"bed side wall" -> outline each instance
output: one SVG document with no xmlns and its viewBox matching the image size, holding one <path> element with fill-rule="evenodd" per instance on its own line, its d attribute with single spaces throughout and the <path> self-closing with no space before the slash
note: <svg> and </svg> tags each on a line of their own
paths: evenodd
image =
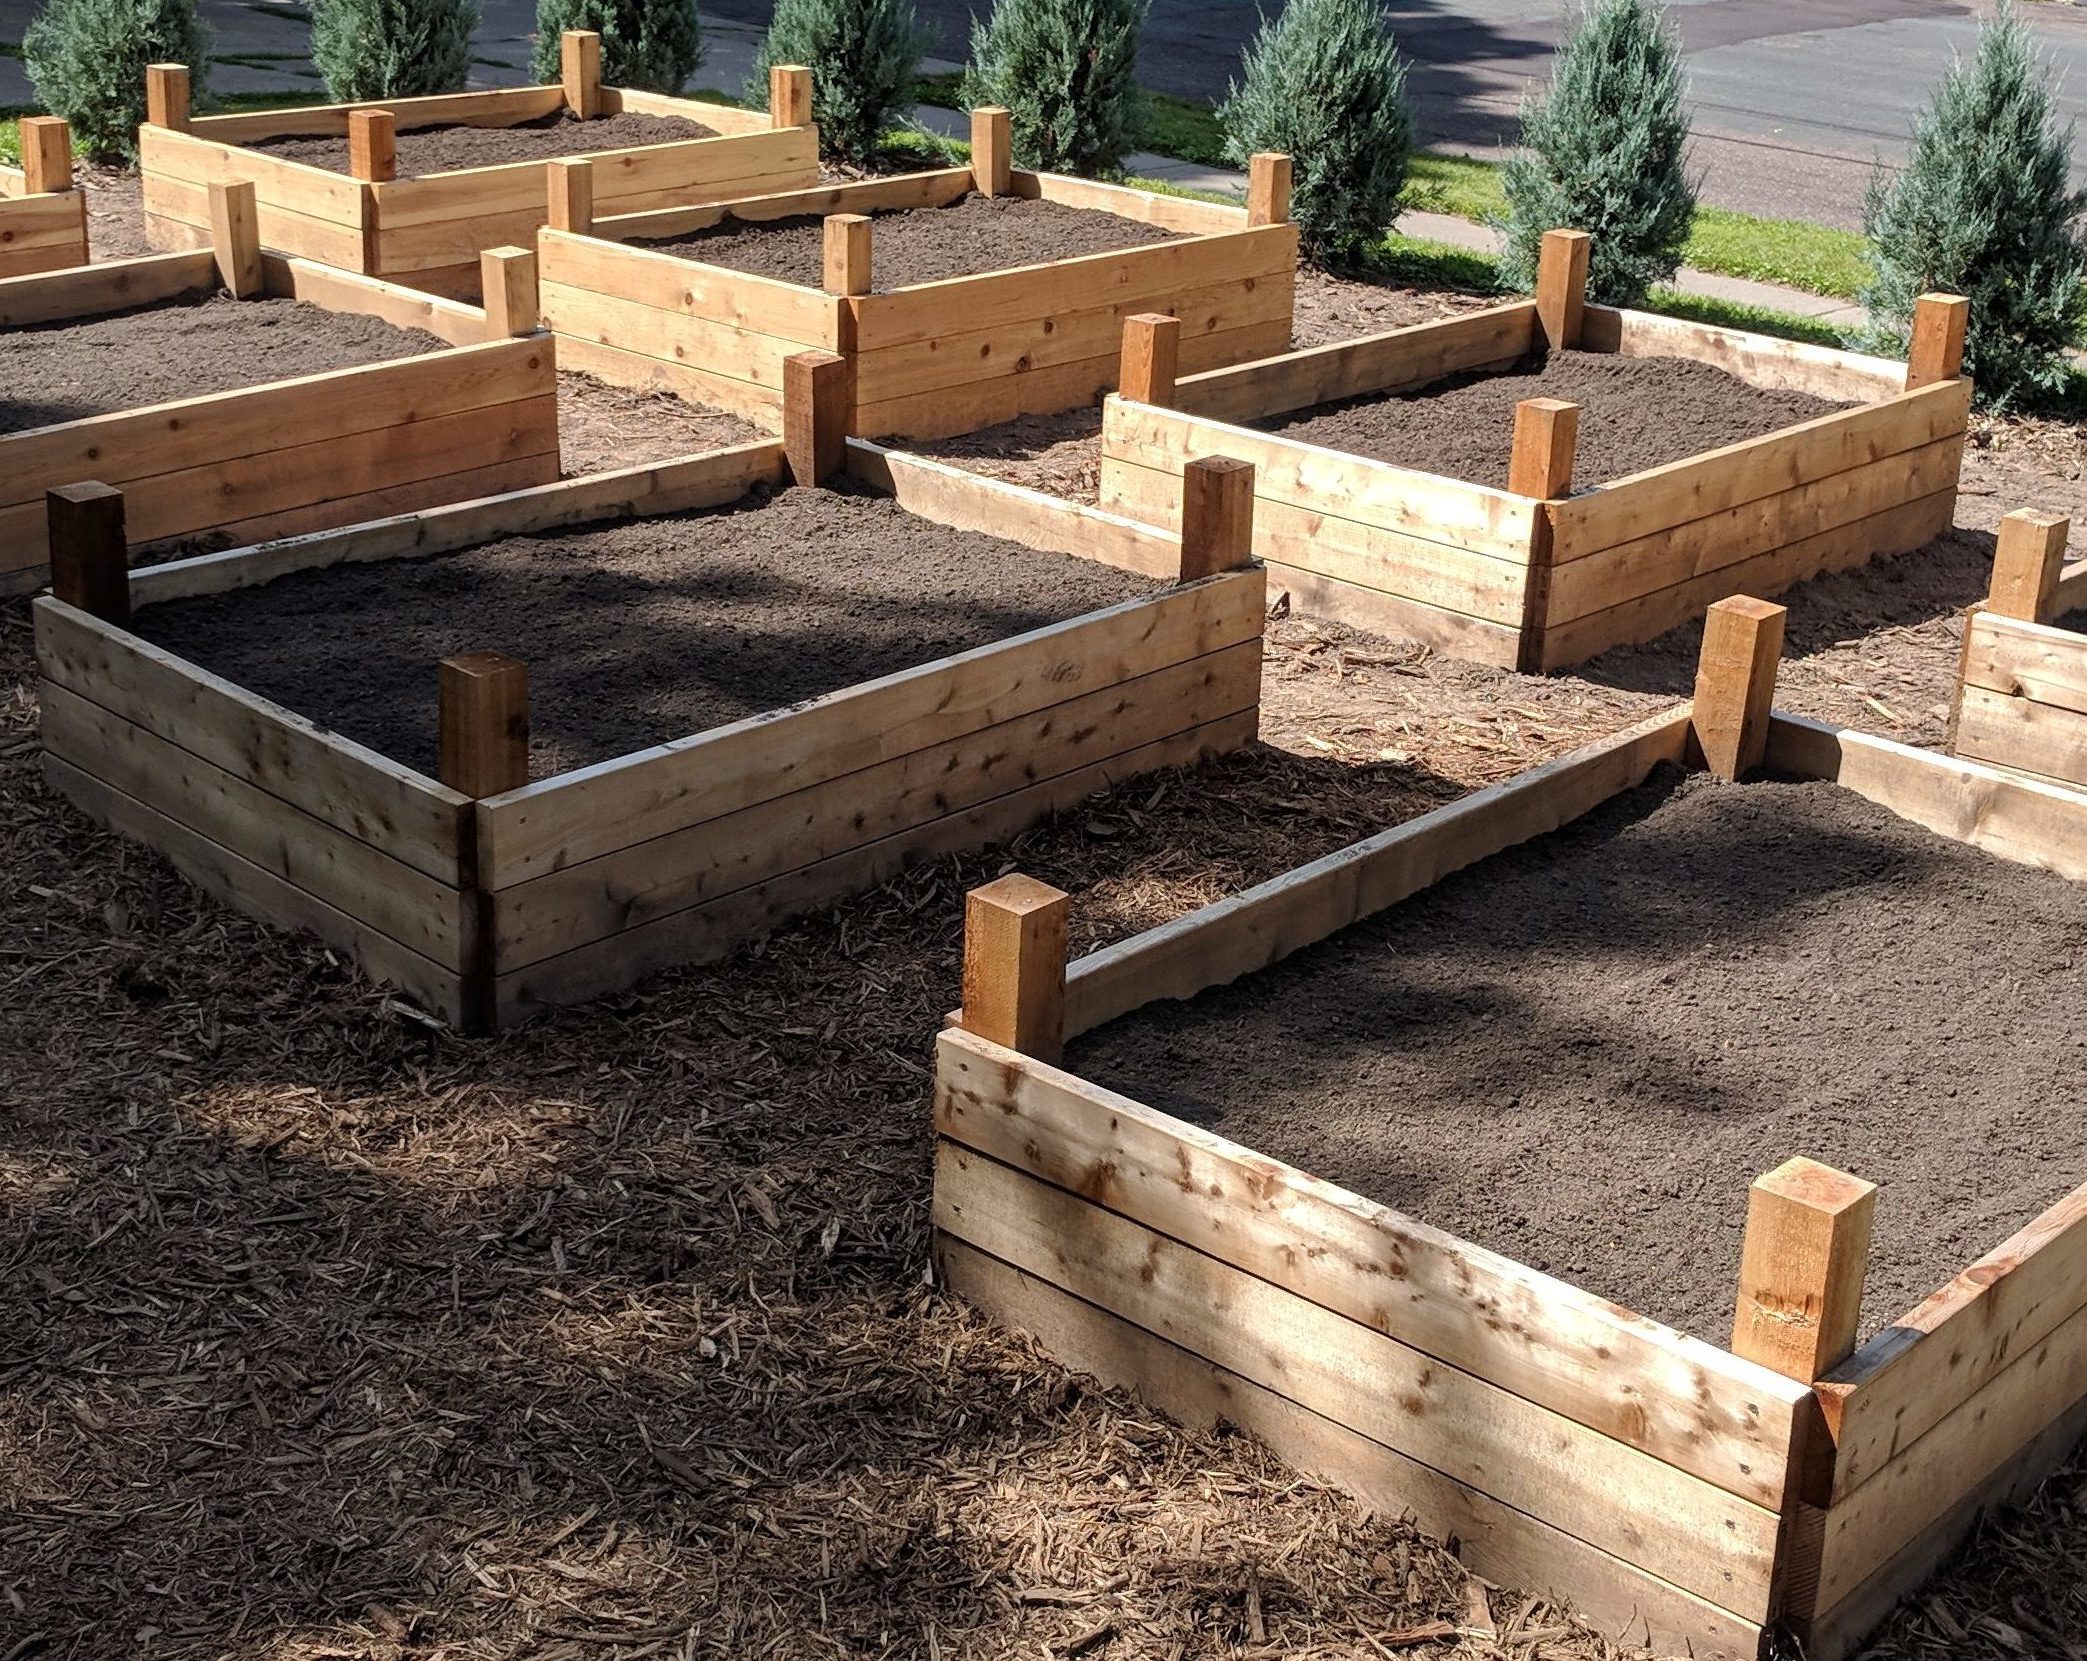
<svg viewBox="0 0 2087 1661">
<path fill-rule="evenodd" d="M 77 188 L 31 195 L 17 190 L 0 190 L 0 279 L 56 270 L 88 262 L 89 254 L 85 193 Z M 22 177 L 18 170 L 0 169 L 0 174 L 11 174 L 18 184 Z"/>
<path fill-rule="evenodd" d="M 2018 770 L 2058 784 L 2087 789 L 2087 636 L 1982 610 L 1974 611 L 1967 625 L 1951 746 L 1954 753 L 1967 759 Z"/>
</svg>

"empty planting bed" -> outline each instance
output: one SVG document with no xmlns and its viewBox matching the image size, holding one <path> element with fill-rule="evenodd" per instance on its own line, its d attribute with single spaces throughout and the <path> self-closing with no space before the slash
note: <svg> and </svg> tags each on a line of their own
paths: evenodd
<svg viewBox="0 0 2087 1661">
<path fill-rule="evenodd" d="M 412 179 L 438 173 L 508 163 L 551 160 L 718 136 L 715 128 L 685 117 L 628 113 L 583 120 L 567 111 L 506 127 L 453 124 L 397 131 L 393 178 Z M 288 134 L 252 141 L 247 147 L 255 152 L 344 174 L 350 171 L 350 144 L 345 134 Z"/>
</svg>

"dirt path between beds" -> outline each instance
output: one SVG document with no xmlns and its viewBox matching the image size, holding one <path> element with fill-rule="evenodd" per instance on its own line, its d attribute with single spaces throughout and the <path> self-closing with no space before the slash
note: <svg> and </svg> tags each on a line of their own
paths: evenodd
<svg viewBox="0 0 2087 1661">
<path fill-rule="evenodd" d="M 714 129 L 687 118 L 625 113 L 584 120 L 563 113 L 511 127 L 445 126 L 396 133 L 396 178 L 409 179 L 440 172 L 518 162 L 554 159 L 717 136 Z M 293 135 L 250 143 L 242 147 L 345 174 L 350 167 L 347 137 Z"/>
</svg>

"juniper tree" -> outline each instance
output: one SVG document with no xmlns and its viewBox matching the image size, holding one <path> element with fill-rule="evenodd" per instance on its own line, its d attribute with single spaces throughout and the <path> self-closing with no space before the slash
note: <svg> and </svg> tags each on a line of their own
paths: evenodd
<svg viewBox="0 0 2087 1661">
<path fill-rule="evenodd" d="M 777 64 L 803 64 L 813 72 L 814 116 L 826 156 L 862 165 L 874 158 L 883 133 L 908 111 L 925 43 L 910 0 L 777 0 L 771 23 L 744 93 L 756 107 L 767 108 L 769 68 Z"/>
<path fill-rule="evenodd" d="M 1406 66 L 1395 45 L 1379 0 L 1291 0 L 1274 22 L 1265 19 L 1244 61 L 1244 81 L 1235 83 L 1219 113 L 1229 157 L 1243 165 L 1255 151 L 1284 151 L 1293 157 L 1291 208 L 1306 256 L 1320 263 L 1353 258 L 1395 221 L 1412 146 L 1412 122 L 1405 94 Z"/>
<path fill-rule="evenodd" d="M 1678 41 L 1654 0 L 1592 0 L 1570 22 L 1545 93 L 1522 110 L 1520 146 L 1506 165 L 1503 272 L 1516 287 L 1533 288 L 1543 232 L 1564 226 L 1592 233 L 1588 294 L 1604 304 L 1633 305 L 1677 270 L 1696 209 L 1696 192 L 1687 172 L 1688 115 Z"/>
<path fill-rule="evenodd" d="M 151 63 L 171 62 L 190 65 L 196 94 L 206 92 L 209 32 L 196 15 L 194 0 L 50 0 L 25 30 L 22 46 L 27 69 L 43 104 L 69 122 L 74 141 L 84 158 L 99 161 L 129 161 L 136 157 L 136 130 L 146 116 L 145 71 Z"/>
<path fill-rule="evenodd" d="M 602 76 L 607 84 L 678 94 L 703 59 L 695 0 L 537 0 L 533 70 L 536 80 L 552 83 L 561 77 L 561 34 L 574 30 L 598 32 L 602 37 Z"/>
<path fill-rule="evenodd" d="M 468 78 L 472 35 L 480 16 L 476 0 L 312 0 L 312 58 L 332 99 L 340 103 L 444 93 L 461 89 Z"/>
<path fill-rule="evenodd" d="M 1129 151 L 1137 106 L 1135 64 L 1147 0 L 999 0 L 987 21 L 973 24 L 972 67 L 963 85 L 966 103 L 1003 105 L 1011 111 L 1013 153 L 1023 164 L 1045 170 L 1087 174 L 1115 172 Z"/>
<path fill-rule="evenodd" d="M 1903 352 L 1918 295 L 1937 288 L 1966 296 L 1970 302 L 1964 362 L 1984 397 L 2003 404 L 2058 385 L 2067 375 L 2066 349 L 2079 340 L 2087 250 L 2081 224 L 2087 197 L 2069 186 L 2073 127 L 2059 127 L 2052 108 L 2052 69 L 2010 6 L 1980 31 L 1976 55 L 1952 66 L 1914 128 L 1908 162 L 1894 178 L 1880 166 L 1869 185 L 1864 224 L 1875 278 L 1861 296 L 1871 318 L 1870 346 Z"/>
</svg>

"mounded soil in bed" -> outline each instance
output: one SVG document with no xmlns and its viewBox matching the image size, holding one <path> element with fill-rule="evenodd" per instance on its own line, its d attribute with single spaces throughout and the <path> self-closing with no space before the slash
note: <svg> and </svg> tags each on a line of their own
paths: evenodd
<svg viewBox="0 0 2087 1661">
<path fill-rule="evenodd" d="M 85 321 L 15 329 L 0 333 L 0 432 L 15 432 L 91 416 L 442 350 L 444 342 L 424 332 L 284 298 L 239 300 L 214 296 L 191 302 L 172 302 Z"/>
<path fill-rule="evenodd" d="M 1175 233 L 1107 212 L 1030 199 L 969 195 L 946 207 L 893 210 L 872 214 L 872 276 L 875 291 L 1175 240 Z M 815 215 L 764 222 L 727 221 L 703 231 L 641 245 L 749 273 L 816 288 L 823 283 L 824 220 Z M 952 318 L 951 327 L 966 327 L 966 319 Z"/>
<path fill-rule="evenodd" d="M 1574 486 L 1581 489 L 1788 427 L 1848 406 L 1800 393 L 1759 389 L 1716 367 L 1686 359 L 1565 351 L 1508 372 L 1454 376 L 1409 393 L 1368 395 L 1269 418 L 1255 425 L 1288 438 L 1499 489 L 1507 486 L 1515 405 L 1533 397 L 1557 398 L 1580 404 Z"/>
<path fill-rule="evenodd" d="M 137 614 L 138 632 L 213 672 L 432 776 L 437 768 L 437 664 L 445 655 L 489 649 L 521 658 L 531 670 L 532 776 L 540 778 L 750 717 L 1156 591 L 1160 584 L 1122 571 L 913 518 L 888 499 L 848 488 L 786 491 L 725 509 L 503 540 L 429 559 L 343 566 L 291 575 L 260 587 L 151 607 Z"/>
<path fill-rule="evenodd" d="M 2087 888 L 1939 838 L 1831 784 L 1776 782 L 1732 786 L 1668 773 L 1558 833 L 1496 857 L 1281 964 L 1188 1002 L 1151 1005 L 1076 1042 L 1067 1064 L 1086 1077 L 1711 1341 L 1728 1340 L 1749 1182 L 1792 1155 L 1808 1155 L 1880 1183 L 1863 1331 L 1894 1320 L 2087 1176 L 2087 1152 L 2073 1133 L 2087 1043 L 2076 1013 L 2087 931 Z"/>
<path fill-rule="evenodd" d="M 546 160 L 716 136 L 714 130 L 690 119 L 627 113 L 584 120 L 564 112 L 513 127 L 443 126 L 396 133 L 396 178 L 414 178 L 434 173 L 515 162 Z M 344 173 L 349 171 L 349 147 L 346 135 L 292 135 L 242 145 L 289 160 Z"/>
</svg>

